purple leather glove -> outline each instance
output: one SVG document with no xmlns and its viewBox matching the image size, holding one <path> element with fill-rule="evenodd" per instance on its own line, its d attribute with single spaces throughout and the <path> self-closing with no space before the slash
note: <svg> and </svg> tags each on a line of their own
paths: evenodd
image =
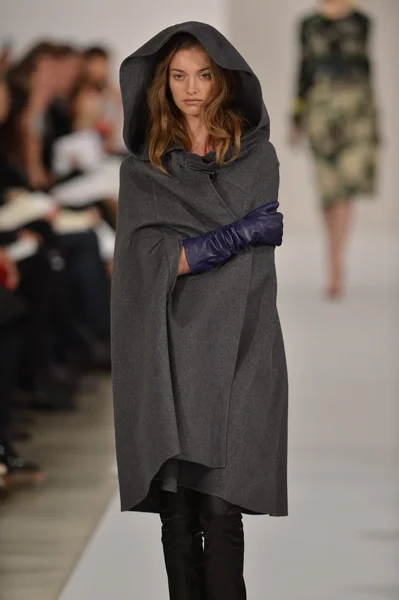
<svg viewBox="0 0 399 600">
<path fill-rule="evenodd" d="M 254 245 L 265 245 L 278 246 L 282 244 L 283 228 L 283 217 L 281 213 L 275 212 L 279 205 L 278 201 L 263 204 L 243 218 L 232 223 L 202 235 L 186 238 L 183 241 L 186 257 L 192 274 L 197 274 L 224 263 L 247 246 Z"/>
</svg>

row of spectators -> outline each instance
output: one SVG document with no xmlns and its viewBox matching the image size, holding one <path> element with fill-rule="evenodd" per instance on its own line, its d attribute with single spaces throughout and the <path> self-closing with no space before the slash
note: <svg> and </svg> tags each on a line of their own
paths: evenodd
<svg viewBox="0 0 399 600">
<path fill-rule="evenodd" d="M 47 40 L 36 44 L 20 60 L 13 60 L 10 48 L 4 48 L 0 55 L 0 488 L 10 487 L 20 479 L 37 481 L 45 477 L 41 467 L 17 452 L 18 438 L 33 432 L 20 430 L 33 410 L 75 410 L 77 394 L 82 377 L 88 370 L 109 369 L 109 291 L 117 201 L 118 172 L 121 159 L 121 105 L 119 91 L 111 82 L 109 56 L 106 49 L 99 47 L 81 49 Z"/>
</svg>

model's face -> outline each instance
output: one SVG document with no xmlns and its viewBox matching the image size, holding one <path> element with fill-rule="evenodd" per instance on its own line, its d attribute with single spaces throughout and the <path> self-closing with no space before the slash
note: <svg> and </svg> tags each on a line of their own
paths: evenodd
<svg viewBox="0 0 399 600">
<path fill-rule="evenodd" d="M 207 53 L 199 47 L 193 47 L 193 48 L 181 50 L 176 53 L 171 62 L 169 72 L 169 84 L 172 96 L 176 105 L 182 112 L 185 116 L 198 116 L 201 112 L 203 104 L 208 100 L 211 95 L 213 88 L 213 82 L 211 70 L 211 61 Z"/>
</svg>

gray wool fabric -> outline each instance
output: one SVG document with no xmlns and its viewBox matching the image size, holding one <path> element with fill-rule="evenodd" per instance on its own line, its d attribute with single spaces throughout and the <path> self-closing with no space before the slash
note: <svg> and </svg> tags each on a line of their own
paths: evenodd
<svg viewBox="0 0 399 600">
<path fill-rule="evenodd" d="M 119 207 L 112 287 L 112 361 L 116 446 L 122 510 L 159 512 L 163 473 L 173 471 L 177 483 L 204 493 L 219 496 L 248 513 L 282 516 L 287 514 L 287 377 L 284 347 L 276 304 L 275 248 L 267 246 L 250 247 L 220 266 L 198 275 L 177 276 L 182 238 L 205 233 L 242 217 L 255 208 L 278 198 L 279 164 L 273 145 L 269 142 L 269 120 L 258 79 L 234 47 L 214 28 L 203 23 L 191 22 L 170 27 L 157 35 L 122 63 L 120 77 L 124 109 L 124 138 L 130 153 L 121 166 Z M 241 153 L 233 163 L 217 167 L 213 151 L 202 158 L 177 145 L 165 152 L 163 159 L 170 176 L 151 166 L 145 136 L 146 114 L 146 91 L 152 79 L 158 52 L 171 37 L 180 32 L 192 33 L 218 65 L 234 72 L 238 85 L 237 102 L 250 125 L 243 134 Z"/>
</svg>

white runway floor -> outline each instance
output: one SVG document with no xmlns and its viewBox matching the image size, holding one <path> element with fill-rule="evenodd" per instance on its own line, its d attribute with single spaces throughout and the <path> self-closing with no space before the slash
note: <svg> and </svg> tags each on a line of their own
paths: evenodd
<svg viewBox="0 0 399 600">
<path fill-rule="evenodd" d="M 246 543 L 246 579 L 249 600 L 397 600 L 399 596 L 399 441 L 398 396 L 399 320 L 399 245 L 392 238 L 369 242 L 355 237 L 350 250 L 350 286 L 345 301 L 327 304 L 321 297 L 322 245 L 317 239 L 307 244 L 298 239 L 286 242 L 278 257 L 279 273 L 279 307 L 285 337 L 290 379 L 290 438 L 289 483 L 290 514 L 289 518 L 245 517 Z M 167 600 L 168 596 L 159 536 L 158 516 L 119 513 L 119 499 L 115 498 L 88 544 L 59 600 Z"/>
</svg>

